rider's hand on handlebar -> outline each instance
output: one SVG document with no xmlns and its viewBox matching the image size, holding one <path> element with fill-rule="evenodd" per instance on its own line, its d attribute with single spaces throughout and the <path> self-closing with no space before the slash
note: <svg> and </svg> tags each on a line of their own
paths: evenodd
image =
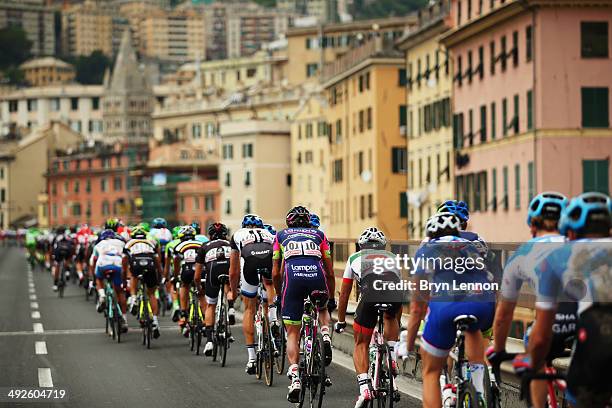
<svg viewBox="0 0 612 408">
<path fill-rule="evenodd" d="M 532 369 L 531 359 L 529 355 L 525 354 L 518 354 L 512 362 L 513 367 L 516 374 L 520 376 L 526 372 Z"/>
<path fill-rule="evenodd" d="M 348 323 L 339 321 L 334 324 L 334 329 L 336 333 L 343 333 L 346 328 L 347 324 Z"/>
<path fill-rule="evenodd" d="M 502 359 L 503 354 L 505 354 L 505 350 L 499 351 L 495 351 L 494 346 L 489 346 L 485 353 L 487 359 L 493 366 L 498 365 L 500 365 L 503 360 Z"/>
</svg>

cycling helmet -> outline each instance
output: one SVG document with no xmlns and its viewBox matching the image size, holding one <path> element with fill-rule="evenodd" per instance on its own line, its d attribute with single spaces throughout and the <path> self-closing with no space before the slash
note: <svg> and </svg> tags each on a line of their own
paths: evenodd
<svg viewBox="0 0 612 408">
<path fill-rule="evenodd" d="M 307 228 L 311 226 L 310 215 L 308 209 L 302 206 L 297 206 L 288 211 L 286 218 L 286 223 L 288 227 L 305 227 Z"/>
<path fill-rule="evenodd" d="M 114 218 L 110 218 L 105 222 L 104 229 L 107 230 L 111 230 L 116 232 L 119 225 L 119 223 L 118 219 Z"/>
<path fill-rule="evenodd" d="M 177 226 L 172 229 L 172 235 L 174 239 L 177 239 L 178 237 L 178 233 L 181 228 L 180 226 Z"/>
<path fill-rule="evenodd" d="M 195 221 L 190 224 L 195 230 L 197 235 L 201 233 L 201 229 L 200 224 L 196 221 Z"/>
<path fill-rule="evenodd" d="M 461 222 L 467 222 L 469 219 L 469 209 L 467 204 L 463 201 L 451 200 L 447 200 L 438 207 L 437 212 L 440 213 L 450 213 L 455 215 L 459 218 Z"/>
<path fill-rule="evenodd" d="M 100 240 L 102 240 L 111 239 L 116 237 L 116 233 L 114 230 L 110 229 L 104 229 L 99 236 Z"/>
<path fill-rule="evenodd" d="M 321 224 L 320 219 L 320 218 L 317 214 L 311 213 L 310 216 L 310 221 L 311 227 L 315 228 L 319 228 Z"/>
<path fill-rule="evenodd" d="M 207 231 L 210 238 L 211 239 L 225 239 L 229 233 L 228 229 L 226 225 L 222 223 L 217 222 L 210 225 L 209 226 Z"/>
<path fill-rule="evenodd" d="M 158 217 L 158 218 L 153 219 L 151 224 L 152 228 L 165 228 L 167 227 L 167 223 L 165 219 L 163 218 Z"/>
<path fill-rule="evenodd" d="M 147 233 L 144 228 L 143 228 L 140 226 L 136 226 L 132 229 L 131 233 L 131 237 L 133 238 L 140 239 L 146 239 L 147 235 Z"/>
<path fill-rule="evenodd" d="M 369 244 L 373 246 L 379 247 L 383 247 L 387 244 L 387 239 L 382 231 L 375 227 L 369 227 L 364 230 L 361 234 L 358 240 L 358 244 L 360 248 L 368 245 Z"/>
<path fill-rule="evenodd" d="M 528 226 L 531 226 L 532 217 L 541 217 L 544 219 L 548 219 L 558 221 L 562 211 L 568 205 L 568 199 L 562 194 L 555 192 L 544 192 L 539 194 L 531 200 L 528 210 L 527 222 Z"/>
<path fill-rule="evenodd" d="M 275 230 L 274 226 L 273 226 L 269 224 L 264 224 L 264 227 L 270 234 L 275 235 L 276 235 L 277 231 Z"/>
<path fill-rule="evenodd" d="M 248 227 L 257 228 L 262 228 L 264 227 L 263 220 L 258 215 L 252 214 L 248 214 L 246 215 L 245 215 L 242 221 L 242 227 L 245 228 L 250 228 Z"/>
<path fill-rule="evenodd" d="M 440 231 L 447 230 L 454 230 L 459 231 L 461 222 L 459 217 L 453 213 L 449 212 L 438 212 L 429 218 L 426 223 L 426 234 L 434 234 Z"/>
<path fill-rule="evenodd" d="M 140 226 L 147 232 L 150 232 L 150 224 L 146 222 L 140 222 L 142 223 L 138 224 Z"/>
<path fill-rule="evenodd" d="M 178 233 L 178 238 L 182 241 L 193 239 L 195 238 L 196 232 L 194 228 L 190 225 L 186 225 L 181 227 Z"/>
<path fill-rule="evenodd" d="M 602 193 L 591 192 L 584 193 L 572 199 L 568 205 L 562 210 L 559 222 L 559 231 L 565 235 L 570 230 L 580 233 L 587 227 L 600 223 L 605 223 L 610 228 L 612 208 L 612 203 L 609 197 Z"/>
</svg>

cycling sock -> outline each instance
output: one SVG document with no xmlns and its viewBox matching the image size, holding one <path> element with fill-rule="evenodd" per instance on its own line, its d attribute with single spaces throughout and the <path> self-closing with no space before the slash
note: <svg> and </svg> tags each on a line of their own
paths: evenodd
<svg viewBox="0 0 612 408">
<path fill-rule="evenodd" d="M 154 315 L 153 318 L 153 324 L 158 325 L 158 316 Z"/>
<path fill-rule="evenodd" d="M 206 326 L 205 329 L 205 335 L 208 340 L 211 341 L 212 339 L 213 326 Z"/>
<path fill-rule="evenodd" d="M 251 344 L 246 346 L 247 348 L 248 355 L 249 361 L 253 361 L 256 360 L 256 354 L 255 350 L 256 344 Z"/>
<path fill-rule="evenodd" d="M 472 378 L 472 382 L 476 390 L 479 394 L 484 395 L 484 374 L 485 366 L 482 364 L 474 364 L 470 363 L 470 370 Z"/>
<path fill-rule="evenodd" d="M 369 383 L 370 385 L 371 380 L 368 373 L 362 373 L 357 375 L 357 378 L 360 389 L 360 393 L 362 393 L 369 388 Z"/>
<path fill-rule="evenodd" d="M 396 348 L 396 341 L 387 341 L 387 344 L 390 350 L 390 354 L 392 361 L 396 361 L 397 357 Z"/>
<path fill-rule="evenodd" d="M 98 293 L 101 298 L 104 297 L 105 297 L 104 289 L 98 289 Z"/>
<path fill-rule="evenodd" d="M 322 325 L 320 328 L 321 333 L 324 337 L 325 335 L 329 336 L 330 333 L 329 328 L 327 325 Z"/>
<path fill-rule="evenodd" d="M 299 368 L 298 364 L 292 364 L 288 367 L 287 376 L 291 378 L 295 378 L 299 377 Z"/>
<path fill-rule="evenodd" d="M 276 306 L 272 305 L 269 306 L 268 314 L 268 318 L 270 321 L 271 322 L 276 322 L 277 320 L 277 311 Z"/>
</svg>

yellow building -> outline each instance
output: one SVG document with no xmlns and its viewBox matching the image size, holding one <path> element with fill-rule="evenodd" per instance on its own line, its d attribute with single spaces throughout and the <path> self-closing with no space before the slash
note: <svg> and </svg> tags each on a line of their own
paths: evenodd
<svg viewBox="0 0 612 408">
<path fill-rule="evenodd" d="M 113 55 L 113 15 L 109 9 L 100 5 L 96 2 L 88 0 L 82 3 L 72 5 L 62 12 L 62 35 L 64 52 L 73 55 L 89 55 L 94 51 L 99 50 L 108 56 Z"/>
<path fill-rule="evenodd" d="M 290 84 L 302 84 L 306 82 L 315 82 L 319 79 L 320 67 L 324 64 L 334 61 L 349 49 L 370 39 L 375 35 L 380 35 L 390 39 L 400 38 L 408 29 L 414 25 L 415 20 L 413 16 L 360 21 L 347 23 L 338 23 L 307 27 L 298 27 L 289 29 L 287 33 L 288 45 L 288 79 Z"/>
<path fill-rule="evenodd" d="M 76 75 L 74 66 L 63 61 L 52 57 L 43 57 L 45 58 L 32 59 L 20 65 L 20 69 L 22 70 L 27 81 L 30 85 L 34 87 L 69 83 L 74 81 Z"/>
<path fill-rule="evenodd" d="M 398 41 L 398 47 L 405 52 L 407 99 L 407 127 L 405 131 L 408 135 L 408 206 L 410 239 L 419 239 L 423 237 L 426 220 L 434 213 L 441 202 L 453 198 L 453 173 L 454 163 L 452 139 L 451 106 L 452 72 L 452 61 L 444 47 L 439 42 L 440 37 L 450 26 L 449 1 L 442 0 L 418 12 L 418 28 L 410 32 Z"/>
<path fill-rule="evenodd" d="M 325 94 L 321 92 L 313 92 L 302 99 L 298 108 L 293 117 L 291 129 L 291 169 L 292 179 L 291 194 L 292 206 L 299 205 L 304 205 L 312 212 L 316 213 L 321 219 L 323 230 L 331 222 L 328 203 L 328 196 L 330 176 L 329 169 L 329 150 L 330 146 L 326 113 L 329 106 Z"/>
<path fill-rule="evenodd" d="M 406 184 L 406 138 L 400 133 L 403 125 L 406 99 L 406 90 L 400 80 L 405 64 L 403 54 L 392 47 L 392 42 L 378 35 L 362 46 L 348 52 L 334 63 L 326 65 L 322 74 L 323 84 L 329 103 L 326 115 L 331 138 L 330 155 L 331 178 L 329 192 L 330 223 L 326 231 L 331 238 L 357 238 L 365 227 L 376 225 L 383 230 L 390 239 L 407 239 Z"/>
</svg>

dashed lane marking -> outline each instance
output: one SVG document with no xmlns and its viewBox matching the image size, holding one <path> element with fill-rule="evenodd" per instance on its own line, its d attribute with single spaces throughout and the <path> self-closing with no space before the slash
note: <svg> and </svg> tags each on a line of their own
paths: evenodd
<svg viewBox="0 0 612 408">
<path fill-rule="evenodd" d="M 49 368 L 38 368 L 38 373 L 39 387 L 43 388 L 44 387 L 53 387 L 53 383 L 51 373 L 51 369 Z"/>
<path fill-rule="evenodd" d="M 42 323 L 33 323 L 33 333 L 40 334 L 40 333 L 44 333 L 44 329 Z"/>
<path fill-rule="evenodd" d="M 38 355 L 46 355 L 47 353 L 47 349 L 46 342 L 44 341 L 36 341 L 35 344 L 35 353 Z"/>
<path fill-rule="evenodd" d="M 40 319 L 41 317 L 40 312 L 38 311 L 32 311 L 31 314 L 31 318 L 34 319 Z"/>
</svg>

